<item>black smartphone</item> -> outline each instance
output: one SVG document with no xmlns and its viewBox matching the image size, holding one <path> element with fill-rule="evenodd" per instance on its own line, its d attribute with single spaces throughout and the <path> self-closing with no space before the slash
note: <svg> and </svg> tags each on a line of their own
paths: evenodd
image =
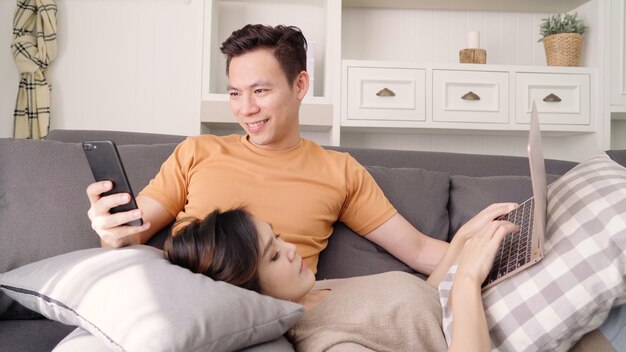
<svg viewBox="0 0 626 352">
<path fill-rule="evenodd" d="M 83 141 L 83 149 L 95 180 L 99 182 L 107 180 L 111 181 L 113 185 L 112 189 L 102 194 L 102 196 L 106 196 L 119 193 L 129 193 L 132 199 L 129 203 L 114 207 L 110 211 L 111 214 L 137 209 L 136 201 L 129 182 L 116 146 L 114 142 L 109 140 L 103 140 L 101 141 Z M 126 225 L 137 226 L 141 226 L 143 223 L 142 218 L 126 223 Z"/>
</svg>

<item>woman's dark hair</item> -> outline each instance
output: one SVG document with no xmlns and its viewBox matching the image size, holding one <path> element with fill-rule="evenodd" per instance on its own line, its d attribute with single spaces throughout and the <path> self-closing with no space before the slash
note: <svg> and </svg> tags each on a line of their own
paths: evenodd
<svg viewBox="0 0 626 352">
<path fill-rule="evenodd" d="M 175 234 L 171 234 L 165 241 L 164 250 L 166 258 L 172 263 L 186 268 L 195 273 L 201 273 L 215 280 L 227 282 L 245 288 L 259 292 L 258 263 L 260 250 L 258 232 L 252 216 L 243 207 L 223 212 L 216 210 L 203 219 L 183 219 L 177 222 L 174 228 L 181 223 L 187 224 Z"/>
<path fill-rule="evenodd" d="M 222 53 L 226 55 L 226 73 L 228 76 L 231 59 L 249 52 L 263 48 L 272 50 L 274 55 L 278 62 L 290 85 L 292 85 L 300 71 L 306 71 L 306 57 L 307 43 L 305 38 L 300 29 L 294 26 L 287 26 L 279 25 L 275 27 L 257 24 L 253 25 L 249 24 L 240 29 L 233 32 L 230 37 L 223 42 L 220 49 Z"/>
</svg>

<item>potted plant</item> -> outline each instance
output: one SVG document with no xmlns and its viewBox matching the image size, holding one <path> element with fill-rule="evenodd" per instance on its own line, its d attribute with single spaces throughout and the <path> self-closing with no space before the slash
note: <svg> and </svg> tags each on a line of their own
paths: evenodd
<svg viewBox="0 0 626 352">
<path fill-rule="evenodd" d="M 577 19 L 577 13 L 572 14 L 556 14 L 542 19 L 540 27 L 540 33 L 543 37 L 538 41 L 543 41 L 548 66 L 579 66 L 581 56 L 582 36 L 588 28 L 581 19 Z"/>
</svg>

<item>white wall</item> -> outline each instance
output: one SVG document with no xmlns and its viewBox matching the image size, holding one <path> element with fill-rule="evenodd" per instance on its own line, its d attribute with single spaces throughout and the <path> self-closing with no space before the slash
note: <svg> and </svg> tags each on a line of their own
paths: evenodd
<svg viewBox="0 0 626 352">
<path fill-rule="evenodd" d="M 49 68 L 52 85 L 52 128 L 122 130 L 182 134 L 200 133 L 199 112 L 201 92 L 203 29 L 203 0 L 60 0 L 58 4 L 59 55 Z M 347 59 L 360 59 L 458 62 L 458 49 L 464 47 L 467 30 L 478 30 L 482 32 L 481 44 L 488 52 L 488 64 L 545 65 L 543 45 L 537 42 L 539 20 L 547 14 L 478 11 L 373 9 L 369 8 L 343 8 L 342 58 Z M 19 77 L 9 52 L 14 1 L 0 0 L 0 138 L 12 135 L 12 116 Z M 445 139 L 458 140 L 458 136 L 430 138 L 418 135 L 389 138 L 346 134 L 342 136 L 342 145 L 375 145 L 386 148 L 407 148 L 436 149 Z M 598 28 L 597 0 L 592 0 L 578 10 L 592 28 L 585 44 L 584 66 L 596 66 L 603 61 L 598 58 L 597 42 L 601 40 L 593 28 Z M 488 146 L 495 144 L 487 138 L 468 136 L 468 144 Z M 500 149 L 483 147 L 484 152 Z"/>
<path fill-rule="evenodd" d="M 323 96 L 324 70 L 324 43 L 326 36 L 325 9 L 318 1 L 299 2 L 295 3 L 281 2 L 261 2 L 257 3 L 249 2 L 224 2 L 218 4 L 217 14 L 214 18 L 217 22 L 217 38 L 228 38 L 233 31 L 251 23 L 259 23 L 275 25 L 281 24 L 296 25 L 303 31 L 310 46 L 314 50 L 315 62 L 315 67 L 313 71 L 315 82 L 314 89 L 317 96 Z M 227 78 L 224 72 L 226 64 L 226 57 L 218 54 L 214 63 L 215 85 L 214 90 L 210 93 L 227 93 Z M 221 45 L 221 40 L 217 40 L 212 43 L 211 51 L 218 53 Z"/>
<path fill-rule="evenodd" d="M 541 19 L 547 17 L 548 13 L 532 12 L 478 11 L 417 9 L 348 8 L 343 9 L 342 24 L 344 28 L 342 38 L 344 59 L 358 59 L 453 63 L 459 63 L 459 50 L 466 47 L 466 32 L 471 31 L 481 32 L 480 44 L 487 52 L 487 63 L 509 65 L 546 65 L 545 51 L 542 42 L 538 42 Z M 591 29 L 585 37 L 582 66 L 598 67 L 597 48 L 600 37 L 595 29 L 600 26 L 596 0 L 592 0 L 571 12 L 578 12 L 580 18 L 584 19 Z"/>
<path fill-rule="evenodd" d="M 203 0 L 64 0 L 58 2 L 58 56 L 49 67 L 49 78 L 53 86 L 51 113 L 51 128 L 118 130 L 181 134 L 198 134 L 200 129 L 199 121 L 203 15 Z M 17 83 L 17 72 L 7 80 L 2 79 L 1 89 L 2 116 L 12 115 L 12 108 L 6 107 L 13 104 Z M 2 1 L 0 8 L 2 19 L 0 47 L 6 48 L 12 19 L 6 24 L 7 10 L 12 14 L 15 1 Z M 0 50 L 2 60 L 0 68 L 4 78 L 11 65 L 5 64 L 6 50 Z M 6 126 L 12 128 L 12 124 L 2 120 L 2 134 L 6 136 Z"/>
<path fill-rule="evenodd" d="M 344 32 L 343 36 L 344 58 L 449 63 L 459 63 L 459 50 L 467 47 L 466 36 L 467 31 L 477 31 L 481 33 L 480 44 L 487 52 L 487 64 L 525 65 L 546 65 L 543 43 L 536 42 L 540 38 L 538 29 L 541 18 L 546 17 L 545 13 L 510 12 L 413 9 L 345 8 L 343 18 Z M 369 38 L 365 42 L 360 38 Z"/>
</svg>

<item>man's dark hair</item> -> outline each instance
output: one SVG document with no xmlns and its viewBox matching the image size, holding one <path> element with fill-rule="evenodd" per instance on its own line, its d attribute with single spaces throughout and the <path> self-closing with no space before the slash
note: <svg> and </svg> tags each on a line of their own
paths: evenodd
<svg viewBox="0 0 626 352">
<path fill-rule="evenodd" d="M 220 49 L 222 53 L 226 55 L 227 60 L 226 65 L 226 73 L 228 76 L 230 63 L 232 58 L 259 49 L 271 49 L 290 85 L 294 82 L 298 74 L 302 71 L 306 71 L 306 55 L 307 43 L 305 38 L 300 29 L 294 26 L 287 26 L 279 25 L 275 27 L 257 24 L 251 25 L 249 24 L 240 29 L 233 32 L 230 37 L 223 42 Z"/>
</svg>

